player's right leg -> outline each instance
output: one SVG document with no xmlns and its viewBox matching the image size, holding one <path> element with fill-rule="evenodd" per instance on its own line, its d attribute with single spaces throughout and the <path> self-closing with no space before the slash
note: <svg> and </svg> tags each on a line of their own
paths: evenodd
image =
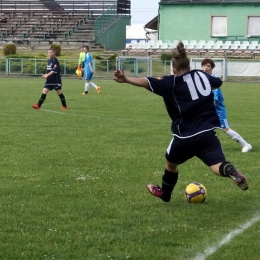
<svg viewBox="0 0 260 260">
<path fill-rule="evenodd" d="M 46 98 L 46 96 L 49 90 L 49 87 L 48 89 L 45 85 L 44 88 L 43 88 L 41 96 L 37 104 L 32 104 L 31 106 L 35 109 L 40 109 L 42 105 Z"/>
<path fill-rule="evenodd" d="M 146 185 L 148 191 L 153 195 L 161 199 L 166 202 L 169 202 L 171 198 L 172 193 L 176 184 L 177 184 L 178 178 L 178 171 L 177 166 L 190 158 L 194 155 L 192 150 L 191 148 L 188 152 L 186 148 L 190 141 L 188 139 L 184 140 L 180 140 L 180 139 L 176 137 L 174 138 L 173 138 L 168 147 L 165 155 L 166 159 L 166 164 L 163 176 L 162 177 L 162 183 L 161 187 L 157 185 L 151 184 Z M 177 163 L 172 163 L 175 162 Z"/>
<path fill-rule="evenodd" d="M 81 94 L 85 95 L 88 94 L 89 84 L 89 80 L 86 79 L 85 83 L 84 92 Z"/>
<path fill-rule="evenodd" d="M 235 131 L 230 128 L 229 125 L 228 119 L 223 117 L 224 118 L 219 118 L 223 132 L 228 135 L 228 136 L 232 138 L 232 140 L 233 140 L 238 143 L 242 146 L 242 150 L 240 150 L 244 153 L 250 151 L 252 148 L 251 144 L 247 143 L 241 135 Z"/>
</svg>

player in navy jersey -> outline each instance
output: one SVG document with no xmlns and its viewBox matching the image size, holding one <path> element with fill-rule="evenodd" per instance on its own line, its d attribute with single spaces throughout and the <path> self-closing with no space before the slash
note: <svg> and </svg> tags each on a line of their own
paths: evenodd
<svg viewBox="0 0 260 260">
<path fill-rule="evenodd" d="M 119 83 L 127 83 L 144 88 L 162 97 L 164 101 L 167 111 L 172 121 L 171 129 L 174 136 L 169 145 L 165 153 L 166 161 L 164 174 L 162 177 L 162 187 L 151 184 L 147 184 L 147 188 L 150 193 L 166 202 L 170 201 L 172 192 L 178 180 L 178 165 L 195 156 L 202 160 L 216 175 L 230 178 L 243 190 L 248 190 L 248 185 L 247 180 L 242 174 L 238 172 L 233 164 L 226 161 L 220 142 L 216 135 L 214 129 L 220 128 L 220 124 L 213 102 L 213 96 L 212 89 L 219 88 L 222 84 L 221 80 L 206 73 L 201 70 L 194 70 L 190 71 L 190 62 L 187 56 L 186 51 L 181 41 L 173 51 L 172 68 L 173 66 L 173 75 L 156 79 L 151 77 L 143 78 L 138 78 L 126 77 L 123 70 L 121 71 L 117 69 L 114 73 L 114 80 Z"/>
<path fill-rule="evenodd" d="M 67 107 L 65 97 L 61 91 L 62 85 L 60 74 L 60 67 L 58 59 L 55 57 L 55 53 L 53 49 L 49 49 L 48 52 L 49 59 L 47 62 L 46 74 L 42 75 L 42 77 L 46 79 L 42 92 L 41 96 L 37 104 L 33 104 L 32 107 L 35 109 L 40 109 L 42 105 L 46 98 L 47 93 L 51 90 L 55 90 L 61 101 L 62 106 L 61 109 L 66 111 Z"/>
<path fill-rule="evenodd" d="M 230 128 L 227 116 L 226 108 L 224 102 L 224 97 L 222 92 L 221 89 L 215 89 L 214 91 L 213 89 L 215 107 L 220 121 L 221 127 L 223 132 L 229 136 L 235 141 L 239 143 L 242 147 L 242 152 L 247 152 L 251 150 L 252 148 L 251 144 L 247 143 L 238 133 Z M 205 72 L 211 75 L 212 75 L 212 71 L 215 67 L 215 62 L 211 59 L 205 59 L 201 61 L 202 70 Z"/>
<path fill-rule="evenodd" d="M 85 89 L 83 93 L 81 94 L 85 95 L 89 93 L 88 92 L 89 86 L 91 86 L 96 89 L 98 94 L 100 94 L 101 90 L 101 88 L 92 82 L 93 77 L 94 73 L 93 66 L 93 59 L 91 54 L 89 51 L 89 47 L 87 46 L 86 45 L 83 49 L 86 54 L 84 60 L 84 77 L 86 81 L 85 84 Z"/>
</svg>

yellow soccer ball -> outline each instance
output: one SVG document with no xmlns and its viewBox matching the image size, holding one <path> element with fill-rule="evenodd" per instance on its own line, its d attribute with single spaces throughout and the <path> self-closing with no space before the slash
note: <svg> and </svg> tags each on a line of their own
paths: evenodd
<svg viewBox="0 0 260 260">
<path fill-rule="evenodd" d="M 207 196 L 207 192 L 205 186 L 200 183 L 196 182 L 194 182 L 190 184 L 186 187 L 184 194 L 186 200 L 190 203 L 203 203 L 205 200 Z"/>
</svg>

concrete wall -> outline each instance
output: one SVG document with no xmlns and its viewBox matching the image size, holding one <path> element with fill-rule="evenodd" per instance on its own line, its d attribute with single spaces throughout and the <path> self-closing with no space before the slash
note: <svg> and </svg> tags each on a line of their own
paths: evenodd
<svg viewBox="0 0 260 260">
<path fill-rule="evenodd" d="M 160 4 L 159 13 L 159 39 L 164 41 L 169 40 L 209 40 L 236 40 L 235 36 L 240 36 L 241 40 L 247 33 L 247 15 L 253 16 L 255 15 L 260 16 L 260 5 L 247 3 L 243 4 L 237 4 L 233 3 L 229 4 L 205 4 Z M 228 24 L 228 37 L 211 37 L 211 16 L 215 15 L 223 15 L 227 16 Z M 259 40 L 259 37 L 255 37 L 247 40 Z"/>
<path fill-rule="evenodd" d="M 107 47 L 107 49 L 114 50 L 120 50 L 125 48 L 126 42 L 126 26 L 131 24 L 131 18 L 125 17 L 121 17 L 115 24 L 111 25 L 111 27 L 101 36 L 96 40 L 98 41 L 96 42 L 101 43 Z"/>
</svg>

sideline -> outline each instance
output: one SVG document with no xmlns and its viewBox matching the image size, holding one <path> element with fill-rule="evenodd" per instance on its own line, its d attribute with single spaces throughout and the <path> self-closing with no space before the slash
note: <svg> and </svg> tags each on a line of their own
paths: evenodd
<svg viewBox="0 0 260 260">
<path fill-rule="evenodd" d="M 160 123 L 165 123 L 170 124 L 171 122 L 170 117 L 169 120 L 155 121 L 148 120 L 144 119 L 126 118 L 118 118 L 101 116 L 87 115 L 82 115 L 73 113 L 57 111 L 46 109 L 41 108 L 40 111 L 59 114 L 63 115 L 67 115 L 80 117 L 93 118 L 105 120 L 109 120 L 128 121 L 141 122 Z M 251 125 L 247 125 L 247 127 L 253 127 L 260 128 L 260 124 L 255 124 Z M 239 123 L 237 124 L 232 124 L 232 126 L 240 126 L 245 127 L 245 125 Z M 216 130 L 220 130 L 222 129 L 218 129 Z"/>
<path fill-rule="evenodd" d="M 40 111 L 42 111 L 46 112 L 59 114 L 66 115 L 81 117 L 93 118 L 105 120 L 111 120 L 126 121 L 143 122 L 160 123 L 167 123 L 167 124 L 171 123 L 170 118 L 167 122 L 167 120 L 163 121 L 154 121 L 142 119 L 128 118 L 118 118 L 102 116 L 86 115 L 82 115 L 73 113 L 57 111 L 50 110 L 41 108 Z"/>
<path fill-rule="evenodd" d="M 233 238 L 242 233 L 255 224 L 260 221 L 260 213 L 257 213 L 256 215 L 247 222 L 241 225 L 237 229 L 233 230 L 228 234 L 219 242 L 215 245 L 209 247 L 205 249 L 203 253 L 199 253 L 191 260 L 205 260 L 205 259 L 213 254 L 224 245 L 229 243 Z"/>
</svg>

